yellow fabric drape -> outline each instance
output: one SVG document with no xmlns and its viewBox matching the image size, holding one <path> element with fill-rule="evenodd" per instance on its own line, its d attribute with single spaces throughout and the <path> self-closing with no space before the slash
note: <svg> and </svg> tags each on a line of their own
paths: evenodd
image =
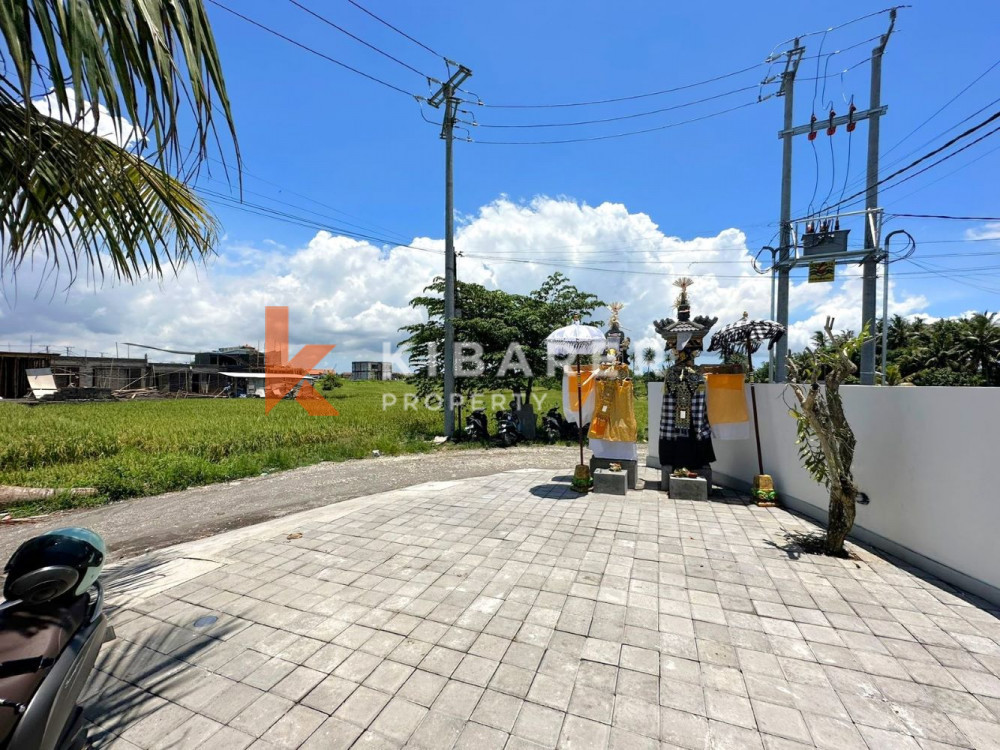
<svg viewBox="0 0 1000 750">
<path fill-rule="evenodd" d="M 563 410 L 565 418 L 569 421 L 576 423 L 580 412 L 580 407 L 577 386 L 578 375 L 575 366 L 564 369 L 563 388 Z M 581 393 L 583 401 L 582 416 L 582 421 L 585 426 L 591 420 L 594 410 L 594 397 L 596 381 L 593 376 L 596 368 L 593 364 L 581 365 L 579 377 L 581 384 Z"/>
<path fill-rule="evenodd" d="M 631 380 L 598 380 L 596 387 L 596 410 L 589 433 L 589 437 L 617 442 L 635 442 L 637 438 L 637 427 L 634 413 L 633 396 L 633 386 Z"/>
<path fill-rule="evenodd" d="M 743 374 L 713 374 L 706 374 L 707 388 L 707 406 L 709 422 L 712 426 L 713 436 L 718 439 L 747 439 L 750 435 L 749 430 L 750 426 L 744 378 Z"/>
</svg>

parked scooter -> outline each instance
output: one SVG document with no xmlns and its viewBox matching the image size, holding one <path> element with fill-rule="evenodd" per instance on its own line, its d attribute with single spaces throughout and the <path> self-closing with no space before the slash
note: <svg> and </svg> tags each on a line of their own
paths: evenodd
<svg viewBox="0 0 1000 750">
<path fill-rule="evenodd" d="M 551 407 L 543 417 L 542 422 L 542 427 L 549 443 L 553 443 L 559 440 L 568 440 L 577 441 L 579 429 L 575 422 L 570 422 L 564 418 L 558 407 Z M 585 435 L 589 429 L 589 423 L 583 426 Z"/>
<path fill-rule="evenodd" d="M 477 440 L 483 442 L 487 442 L 490 438 L 488 426 L 488 419 L 485 410 L 481 409 L 477 409 L 467 416 L 465 422 L 465 437 L 470 440 Z"/>
<path fill-rule="evenodd" d="M 495 418 L 497 425 L 497 438 L 499 443 L 504 447 L 510 447 L 519 442 L 522 438 L 518 421 L 513 411 L 507 410 L 498 410 L 495 414 Z"/>
<path fill-rule="evenodd" d="M 115 637 L 103 611 L 103 592 L 99 579 L 106 553 L 104 542 L 95 532 L 82 528 L 66 528 L 45 533 L 23 543 L 6 564 L 3 594 L 6 600 L 0 607 L 0 747 L 4 750 L 81 750 L 87 743 L 83 711 L 77 702 L 93 669 L 101 646 Z"/>
<path fill-rule="evenodd" d="M 549 443 L 554 443 L 562 437 L 565 429 L 564 425 L 565 421 L 562 416 L 557 407 L 551 407 L 542 418 L 542 428 Z"/>
</svg>

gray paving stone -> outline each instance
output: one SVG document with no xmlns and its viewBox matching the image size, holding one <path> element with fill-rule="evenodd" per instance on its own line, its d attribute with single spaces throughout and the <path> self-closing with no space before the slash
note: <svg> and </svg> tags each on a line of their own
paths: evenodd
<svg viewBox="0 0 1000 750">
<path fill-rule="evenodd" d="M 360 727 L 330 716 L 301 746 L 302 750 L 345 750 L 353 745 L 364 730 Z"/>
<path fill-rule="evenodd" d="M 370 726 L 370 729 L 380 734 L 402 743 L 406 742 L 428 712 L 426 708 L 396 696 L 389 702 Z"/>
<path fill-rule="evenodd" d="M 471 716 L 471 721 L 497 729 L 509 734 L 516 720 L 523 703 L 519 698 L 492 690 L 486 690 L 480 699 Z"/>
<path fill-rule="evenodd" d="M 451 681 L 446 684 L 439 694 L 432 707 L 436 711 L 465 720 L 471 716 L 484 692 L 483 688 L 463 682 Z"/>
<path fill-rule="evenodd" d="M 811 737 L 801 712 L 790 707 L 756 700 L 751 700 L 754 715 L 757 725 L 761 732 L 767 734 L 791 740 L 805 744 L 811 744 Z"/>
<path fill-rule="evenodd" d="M 337 718 L 366 728 L 381 711 L 390 700 L 390 695 L 360 685 L 352 693 L 332 715 Z"/>
<path fill-rule="evenodd" d="M 572 715 L 566 715 L 557 745 L 560 750 L 602 750 L 608 746 L 610 734 L 610 728 L 603 724 Z"/>
<path fill-rule="evenodd" d="M 408 489 L 310 511 L 300 540 L 288 540 L 281 521 L 201 542 L 181 555 L 222 561 L 217 569 L 145 598 L 129 593 L 112 616 L 120 638 L 104 650 L 98 675 L 86 692 L 86 714 L 100 731 L 100 746 L 143 747 L 170 739 L 178 746 L 252 747 L 440 747 L 655 747 L 758 747 L 787 750 L 800 746 L 922 748 L 995 746 L 1000 722 L 1000 626 L 996 611 L 862 549 L 851 564 L 807 554 L 792 560 L 778 548 L 788 531 L 810 532 L 812 525 L 779 509 L 756 509 L 733 496 L 697 503 L 672 501 L 651 490 L 623 498 L 573 495 L 553 485 L 551 473 L 529 470 Z M 208 610 L 221 618 L 211 631 L 195 632 L 189 623 Z"/>
<path fill-rule="evenodd" d="M 506 732 L 497 729 L 472 722 L 468 722 L 465 726 L 455 746 L 460 750 L 498 750 L 504 747 L 509 736 Z"/>
<path fill-rule="evenodd" d="M 455 717 L 432 710 L 427 713 L 409 740 L 409 745 L 426 750 L 447 750 L 453 746 L 461 734 L 465 726 L 465 722 Z"/>
<path fill-rule="evenodd" d="M 282 717 L 286 715 L 295 704 L 291 701 L 276 695 L 264 694 L 230 721 L 230 726 L 256 737 L 260 737 Z"/>
</svg>

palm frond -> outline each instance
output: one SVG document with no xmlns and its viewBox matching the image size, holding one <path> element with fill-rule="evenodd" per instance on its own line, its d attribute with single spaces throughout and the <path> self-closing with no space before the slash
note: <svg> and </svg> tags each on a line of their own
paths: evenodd
<svg viewBox="0 0 1000 750">
<path fill-rule="evenodd" d="M 115 276 L 127 280 L 210 253 L 217 232 L 214 218 L 183 182 L 196 174 L 214 140 L 218 144 L 220 118 L 235 150 L 237 176 L 240 170 L 239 148 L 217 48 L 202 0 L 6 0 L 0 4 L 0 33 L 4 66 L 0 74 L 0 202 L 1 264 L 14 271 L 36 252 L 47 261 L 76 269 L 86 259 L 102 274 L 106 260 Z M 138 129 L 145 137 L 134 154 L 97 135 L 99 125 L 107 129 L 107 120 L 119 132 L 124 122 Z M 46 92 L 51 111 L 39 113 L 32 100 Z"/>
<path fill-rule="evenodd" d="M 76 278 L 83 262 L 100 275 L 109 270 L 116 277 L 130 282 L 140 275 L 161 274 L 165 265 L 174 268 L 211 252 L 217 235 L 216 221 L 193 192 L 181 181 L 108 140 L 37 112 L 32 113 L 29 134 L 24 133 L 24 108 L 0 97 L 0 173 L 7 177 L 0 181 L 0 275 L 15 275 L 25 261 L 41 261 Z"/>
</svg>

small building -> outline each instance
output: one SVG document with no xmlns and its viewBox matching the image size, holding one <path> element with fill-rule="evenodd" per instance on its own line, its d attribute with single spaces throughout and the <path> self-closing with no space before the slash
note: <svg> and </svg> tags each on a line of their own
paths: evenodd
<svg viewBox="0 0 1000 750">
<path fill-rule="evenodd" d="M 351 381 L 368 380 L 392 380 L 392 373 L 391 362 L 375 361 L 356 361 L 352 363 Z"/>
<path fill-rule="evenodd" d="M 29 384 L 27 370 L 31 369 L 51 367 L 54 359 L 58 359 L 58 355 L 45 353 L 15 352 L 0 352 L 0 399 L 18 399 L 30 397 L 31 391 Z"/>
</svg>

